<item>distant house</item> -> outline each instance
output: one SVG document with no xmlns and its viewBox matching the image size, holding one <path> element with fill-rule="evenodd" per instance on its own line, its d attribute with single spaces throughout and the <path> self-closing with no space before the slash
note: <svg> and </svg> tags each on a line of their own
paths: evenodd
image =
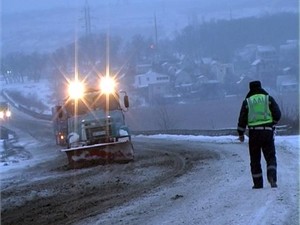
<svg viewBox="0 0 300 225">
<path fill-rule="evenodd" d="M 276 82 L 276 78 L 279 72 L 279 62 L 278 55 L 275 48 L 272 46 L 257 46 L 256 57 L 256 58 L 252 64 L 251 63 L 253 73 L 255 74 L 257 79 L 261 80 L 266 84 L 271 86 L 275 86 Z"/>
<path fill-rule="evenodd" d="M 175 74 L 178 69 L 178 67 L 176 63 L 172 63 L 166 62 L 162 64 L 161 67 L 163 72 L 169 75 L 174 76 L 175 76 Z"/>
<path fill-rule="evenodd" d="M 142 88 L 149 87 L 149 85 L 157 84 L 168 83 L 170 82 L 170 77 L 167 75 L 158 73 L 151 71 L 146 72 L 148 73 L 139 74 L 135 76 L 134 87 L 137 88 Z"/>
<path fill-rule="evenodd" d="M 227 76 L 234 74 L 234 68 L 233 64 L 225 64 L 216 62 L 212 64 L 211 70 L 216 80 L 222 83 L 224 83 L 224 78 Z"/>
<path fill-rule="evenodd" d="M 277 79 L 276 84 L 277 90 L 279 93 L 292 92 L 297 92 L 299 89 L 299 83 L 296 78 L 295 76 L 287 75 L 281 75 L 283 76 L 278 76 Z"/>
<path fill-rule="evenodd" d="M 133 87 L 134 86 L 136 90 L 150 102 L 152 102 L 154 98 L 160 97 L 166 95 L 170 93 L 170 77 L 167 75 L 158 73 L 151 71 L 148 72 L 143 74 L 136 75 Z"/>
<path fill-rule="evenodd" d="M 174 86 L 176 91 L 182 93 L 186 93 L 192 91 L 192 87 L 195 82 L 192 75 L 182 70 L 178 70 L 175 75 L 175 81 Z"/>
<path fill-rule="evenodd" d="M 184 56 L 181 60 L 179 64 L 178 65 L 180 69 L 187 71 L 191 71 L 195 68 L 196 64 L 194 60 L 193 60 L 189 57 Z"/>
<path fill-rule="evenodd" d="M 277 53 L 275 47 L 271 46 L 257 46 L 256 57 L 256 59 L 266 60 L 273 61 L 276 59 L 277 59 Z"/>
<path fill-rule="evenodd" d="M 202 57 L 200 63 L 198 63 L 199 67 L 199 71 L 200 71 L 199 75 L 204 75 L 210 79 L 214 79 L 213 74 L 212 76 L 211 68 L 214 63 L 216 63 L 216 61 L 211 58 L 207 57 L 203 57 L 203 59 Z"/>
<path fill-rule="evenodd" d="M 297 40 L 289 40 L 284 44 L 280 45 L 279 50 L 280 55 L 279 56 L 280 63 L 285 66 L 291 66 L 298 65 L 299 63 L 299 41 Z"/>
<path fill-rule="evenodd" d="M 240 49 L 235 52 L 235 56 L 237 61 L 240 61 L 248 63 L 254 62 L 257 49 L 257 45 L 255 44 L 249 44 L 244 47 Z"/>
<path fill-rule="evenodd" d="M 212 64 L 214 60 L 212 58 L 208 57 L 204 57 L 202 58 L 201 59 L 201 63 L 207 65 L 208 65 Z"/>
</svg>

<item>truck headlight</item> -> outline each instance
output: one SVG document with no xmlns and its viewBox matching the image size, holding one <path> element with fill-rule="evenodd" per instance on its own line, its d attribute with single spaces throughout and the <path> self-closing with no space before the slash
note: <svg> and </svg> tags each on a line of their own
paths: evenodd
<svg viewBox="0 0 300 225">
<path fill-rule="evenodd" d="M 115 92 L 115 88 L 116 84 L 115 80 L 111 77 L 107 76 L 103 77 L 102 77 L 100 81 L 100 88 L 102 92 L 102 93 L 107 94 L 111 94 Z"/>
<path fill-rule="evenodd" d="M 84 91 L 84 85 L 83 83 L 78 81 L 73 81 L 75 82 L 70 82 L 68 92 L 69 90 L 69 97 L 72 99 L 79 99 L 83 97 Z"/>
<path fill-rule="evenodd" d="M 7 110 L 5 114 L 7 118 L 8 117 L 11 117 L 11 111 L 9 110 Z"/>
</svg>

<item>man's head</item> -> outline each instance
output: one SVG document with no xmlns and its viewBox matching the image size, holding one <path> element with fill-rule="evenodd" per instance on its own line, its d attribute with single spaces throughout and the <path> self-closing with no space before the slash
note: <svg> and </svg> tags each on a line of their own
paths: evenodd
<svg viewBox="0 0 300 225">
<path fill-rule="evenodd" d="M 261 82 L 259 81 L 253 81 L 249 83 L 249 86 L 250 90 L 255 90 L 263 88 L 261 86 Z"/>
</svg>

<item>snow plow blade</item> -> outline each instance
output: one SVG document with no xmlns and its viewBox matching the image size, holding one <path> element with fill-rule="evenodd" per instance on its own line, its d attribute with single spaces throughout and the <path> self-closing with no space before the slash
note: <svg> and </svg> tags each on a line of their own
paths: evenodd
<svg viewBox="0 0 300 225">
<path fill-rule="evenodd" d="M 134 153 L 132 144 L 129 140 L 124 142 L 120 142 L 106 143 L 92 145 L 67 149 L 62 149 L 61 151 L 66 153 L 68 158 L 70 168 L 81 168 L 90 166 L 95 165 L 101 165 L 109 163 L 127 163 L 134 160 Z"/>
</svg>

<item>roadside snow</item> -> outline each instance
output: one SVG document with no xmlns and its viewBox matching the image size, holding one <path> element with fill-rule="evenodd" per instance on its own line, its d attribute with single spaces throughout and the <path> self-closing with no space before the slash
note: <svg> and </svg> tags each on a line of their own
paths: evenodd
<svg viewBox="0 0 300 225">
<path fill-rule="evenodd" d="M 265 188 L 261 190 L 251 190 L 252 183 L 248 161 L 248 147 L 247 143 L 239 144 L 235 136 L 210 137 L 204 136 L 162 135 L 142 136 L 138 136 L 144 138 L 166 139 L 172 141 L 183 141 L 204 143 L 222 153 L 220 163 L 216 162 L 212 163 L 208 161 L 206 166 L 201 166 L 194 171 L 180 178 L 174 183 L 166 187 L 161 187 L 146 196 L 115 208 L 107 213 L 78 222 L 77 225 L 90 224 L 147 224 L 151 225 L 156 224 L 204 224 L 224 224 L 228 225 L 235 224 L 268 225 L 272 224 L 276 225 L 285 224 L 298 224 L 299 218 L 299 173 L 299 136 L 280 136 L 276 137 L 276 144 L 279 168 L 278 167 L 279 188 L 275 189 L 271 189 L 265 180 Z M 264 166 L 264 159 L 261 164 Z M 207 181 L 205 183 L 201 182 L 203 180 Z"/>
<path fill-rule="evenodd" d="M 50 108 L 51 109 L 55 103 L 52 96 L 53 90 L 51 90 L 51 86 L 49 81 L 46 79 L 41 79 L 38 83 L 34 82 L 20 83 L 5 84 L 5 83 L 0 81 L 0 85 L 2 86 L 2 89 L 13 91 L 21 93 L 25 97 L 32 100 L 39 101 L 46 105 L 46 110 L 42 113 L 47 114 L 51 114 Z M 34 110 L 40 113 L 40 109 L 31 108 Z M 18 106 L 18 103 L 15 103 L 16 106 Z"/>
</svg>

